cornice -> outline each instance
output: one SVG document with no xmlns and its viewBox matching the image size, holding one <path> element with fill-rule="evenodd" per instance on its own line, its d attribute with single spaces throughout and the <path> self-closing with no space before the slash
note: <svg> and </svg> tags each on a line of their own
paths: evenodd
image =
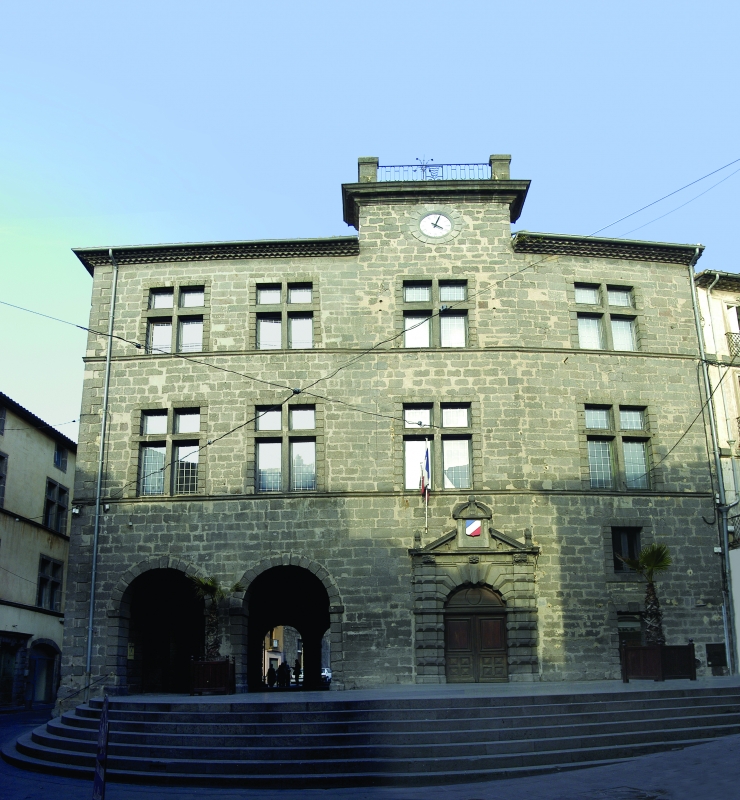
<svg viewBox="0 0 740 800">
<path fill-rule="evenodd" d="M 112 248 L 119 266 L 172 262 L 190 262 L 274 258 L 319 257 L 344 257 L 359 255 L 359 242 L 356 236 L 313 239 L 267 240 L 125 246 Z M 93 248 L 73 248 L 74 253 L 92 276 L 96 267 L 110 265 L 109 247 Z"/>
<path fill-rule="evenodd" d="M 344 221 L 356 229 L 359 225 L 359 208 L 364 204 L 378 204 L 428 202 L 444 202 L 453 203 L 457 201 L 480 202 L 492 202 L 497 201 L 509 205 L 511 223 L 519 218 L 530 184 L 528 180 L 485 180 L 471 181 L 449 180 L 447 181 L 399 181 L 354 183 L 342 185 Z"/>
<path fill-rule="evenodd" d="M 732 292 L 736 293 L 740 292 L 740 274 L 706 270 L 695 275 L 695 281 L 696 285 L 702 288 L 708 288 L 711 286 L 715 290 Z"/>
<path fill-rule="evenodd" d="M 691 264 L 698 247 L 700 256 L 704 249 L 703 245 L 680 244 L 644 241 L 537 233 L 526 231 L 518 231 L 512 239 L 514 251 L 518 253 L 531 253 L 577 257 L 621 259 L 678 264 L 687 266 Z"/>
</svg>

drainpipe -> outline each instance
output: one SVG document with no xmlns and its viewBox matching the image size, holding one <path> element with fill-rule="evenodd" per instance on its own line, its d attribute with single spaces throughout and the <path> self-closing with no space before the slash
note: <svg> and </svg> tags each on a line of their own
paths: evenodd
<svg viewBox="0 0 740 800">
<path fill-rule="evenodd" d="M 738 500 L 727 506 L 723 472 L 721 460 L 715 418 L 710 377 L 707 365 L 694 276 L 694 267 L 701 253 L 700 247 L 697 245 L 695 253 L 688 267 L 691 293 L 704 387 L 708 407 L 711 439 L 716 472 L 718 480 L 718 498 L 717 507 L 722 543 L 722 566 L 724 617 L 730 622 L 725 628 L 725 642 L 731 676 L 736 673 L 735 634 L 735 619 L 732 592 L 729 553 L 728 510 L 738 504 Z"/>
<path fill-rule="evenodd" d="M 107 420 L 114 318 L 118 272 L 118 265 L 111 248 L 108 252 L 113 269 L 109 316 L 105 374 L 104 385 L 97 476 L 91 573 L 89 616 L 88 621 L 85 675 L 85 702 L 89 702 L 90 694 L 91 670 L 96 584 L 97 562 L 101 512 L 101 503 Z"/>
</svg>

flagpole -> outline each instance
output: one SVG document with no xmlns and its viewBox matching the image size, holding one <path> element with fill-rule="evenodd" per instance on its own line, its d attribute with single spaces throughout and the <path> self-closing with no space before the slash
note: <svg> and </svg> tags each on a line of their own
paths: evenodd
<svg viewBox="0 0 740 800">
<path fill-rule="evenodd" d="M 428 501 L 430 489 L 428 482 L 426 482 L 425 487 L 424 497 L 425 505 L 425 534 L 428 534 Z M 429 445 L 428 440 L 425 440 L 426 449 L 425 460 L 425 464 L 429 464 Z"/>
</svg>

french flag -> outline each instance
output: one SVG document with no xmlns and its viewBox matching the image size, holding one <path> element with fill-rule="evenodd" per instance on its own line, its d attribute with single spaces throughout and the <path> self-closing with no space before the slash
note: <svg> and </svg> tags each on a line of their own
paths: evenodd
<svg viewBox="0 0 740 800">
<path fill-rule="evenodd" d="M 425 449 L 424 460 L 421 464 L 421 477 L 420 486 L 421 494 L 424 498 L 426 502 L 428 502 L 430 491 L 430 458 L 429 443 L 427 439 L 425 442 Z"/>
</svg>

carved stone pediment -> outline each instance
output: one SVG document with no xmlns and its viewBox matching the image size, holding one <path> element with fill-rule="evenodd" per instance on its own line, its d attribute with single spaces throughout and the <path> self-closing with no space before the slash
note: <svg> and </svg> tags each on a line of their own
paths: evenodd
<svg viewBox="0 0 740 800">
<path fill-rule="evenodd" d="M 489 526 L 487 532 L 494 550 L 484 547 L 475 549 L 480 553 L 485 553 L 513 551 L 524 554 L 537 554 L 540 549 L 532 544 L 531 530 L 525 528 L 525 539 L 523 543 Z M 455 553 L 462 549 L 458 547 L 459 530 L 453 529 L 421 548 L 416 548 L 409 551 L 411 555 L 418 556 L 433 554 Z M 470 548 L 465 548 L 464 552 L 470 552 Z M 471 517 L 463 517 L 467 520 Z"/>
<path fill-rule="evenodd" d="M 474 496 L 469 496 L 468 502 L 459 504 L 453 509 L 453 519 L 484 519 L 488 520 L 492 519 L 492 510 L 485 505 L 477 501 Z"/>
</svg>

